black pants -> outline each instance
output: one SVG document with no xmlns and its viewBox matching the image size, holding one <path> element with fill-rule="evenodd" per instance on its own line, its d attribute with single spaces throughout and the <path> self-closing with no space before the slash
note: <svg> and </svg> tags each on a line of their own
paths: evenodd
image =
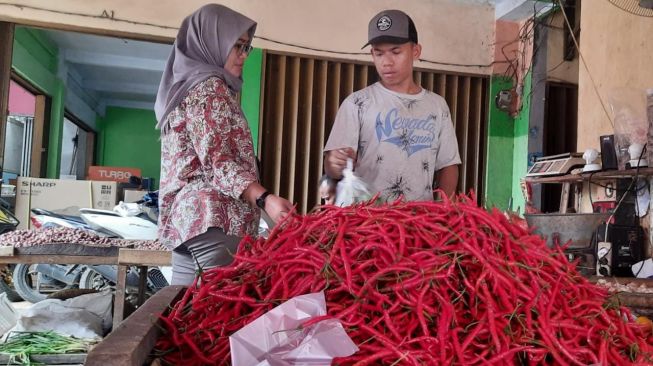
<svg viewBox="0 0 653 366">
<path fill-rule="evenodd" d="M 173 274 L 172 275 L 172 285 L 191 285 L 199 268 L 206 269 L 230 264 L 233 260 L 232 255 L 236 253 L 241 238 L 237 236 L 227 235 L 222 229 L 211 227 L 206 232 L 183 243 L 173 250 L 172 257 Z"/>
</svg>

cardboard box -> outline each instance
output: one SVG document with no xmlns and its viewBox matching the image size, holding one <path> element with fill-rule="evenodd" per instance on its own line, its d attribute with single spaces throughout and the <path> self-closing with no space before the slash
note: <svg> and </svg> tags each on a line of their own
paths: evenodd
<svg viewBox="0 0 653 366">
<path fill-rule="evenodd" d="M 98 166 L 90 166 L 89 169 L 87 179 L 97 181 L 112 181 L 124 183 L 128 183 L 131 176 L 141 177 L 142 175 L 141 170 L 137 168 L 120 167 Z"/>
<path fill-rule="evenodd" d="M 123 202 L 127 203 L 131 203 L 136 202 L 142 200 L 144 195 L 148 193 L 148 191 L 146 190 L 124 189 L 124 197 Z"/>
<path fill-rule="evenodd" d="M 78 215 L 80 208 L 93 208 L 110 210 L 115 206 L 116 202 L 117 183 L 102 181 L 81 181 L 19 177 L 17 186 L 15 215 L 20 221 L 18 229 L 30 229 L 30 209 L 39 208 L 65 214 Z"/>
<path fill-rule="evenodd" d="M 92 208 L 98 209 L 111 210 L 114 208 L 117 202 L 117 182 L 101 181 L 90 181 L 92 189 Z"/>
</svg>

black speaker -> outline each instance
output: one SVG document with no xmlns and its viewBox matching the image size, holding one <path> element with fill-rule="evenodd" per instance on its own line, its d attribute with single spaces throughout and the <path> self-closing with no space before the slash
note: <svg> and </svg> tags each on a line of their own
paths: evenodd
<svg viewBox="0 0 653 366">
<path fill-rule="evenodd" d="M 614 170 L 618 169 L 618 164 L 614 140 L 614 135 L 605 135 L 600 137 L 600 138 L 602 170 Z"/>
<path fill-rule="evenodd" d="M 632 265 L 644 259 L 645 258 L 644 231 L 639 225 L 619 225 L 609 224 L 607 232 L 607 239 L 605 238 L 606 230 L 606 224 L 602 224 L 596 229 L 595 236 L 597 243 L 607 242 L 611 244 L 605 258 L 598 258 L 600 265 L 607 265 L 610 271 L 610 275 L 618 277 L 633 277 L 633 273 L 631 270 Z"/>
</svg>

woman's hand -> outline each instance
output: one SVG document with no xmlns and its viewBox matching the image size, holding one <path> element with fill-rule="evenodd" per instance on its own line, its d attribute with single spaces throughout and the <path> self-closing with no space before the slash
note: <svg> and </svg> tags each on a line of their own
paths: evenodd
<svg viewBox="0 0 653 366">
<path fill-rule="evenodd" d="M 276 224 L 285 217 L 288 213 L 294 209 L 293 205 L 287 200 L 281 197 L 271 194 L 265 199 L 265 211 Z"/>
</svg>

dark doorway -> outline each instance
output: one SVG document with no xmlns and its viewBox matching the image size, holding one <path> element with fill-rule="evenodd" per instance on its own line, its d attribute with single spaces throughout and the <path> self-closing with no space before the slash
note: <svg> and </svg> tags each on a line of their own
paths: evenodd
<svg viewBox="0 0 653 366">
<path fill-rule="evenodd" d="M 547 156 L 571 152 L 576 152 L 577 142 L 578 89 L 577 85 L 565 83 L 548 82 L 546 88 L 544 127 L 543 135 L 544 135 L 543 155 Z M 560 208 L 561 185 L 555 184 L 546 184 L 542 186 L 542 212 L 557 212 Z"/>
</svg>

